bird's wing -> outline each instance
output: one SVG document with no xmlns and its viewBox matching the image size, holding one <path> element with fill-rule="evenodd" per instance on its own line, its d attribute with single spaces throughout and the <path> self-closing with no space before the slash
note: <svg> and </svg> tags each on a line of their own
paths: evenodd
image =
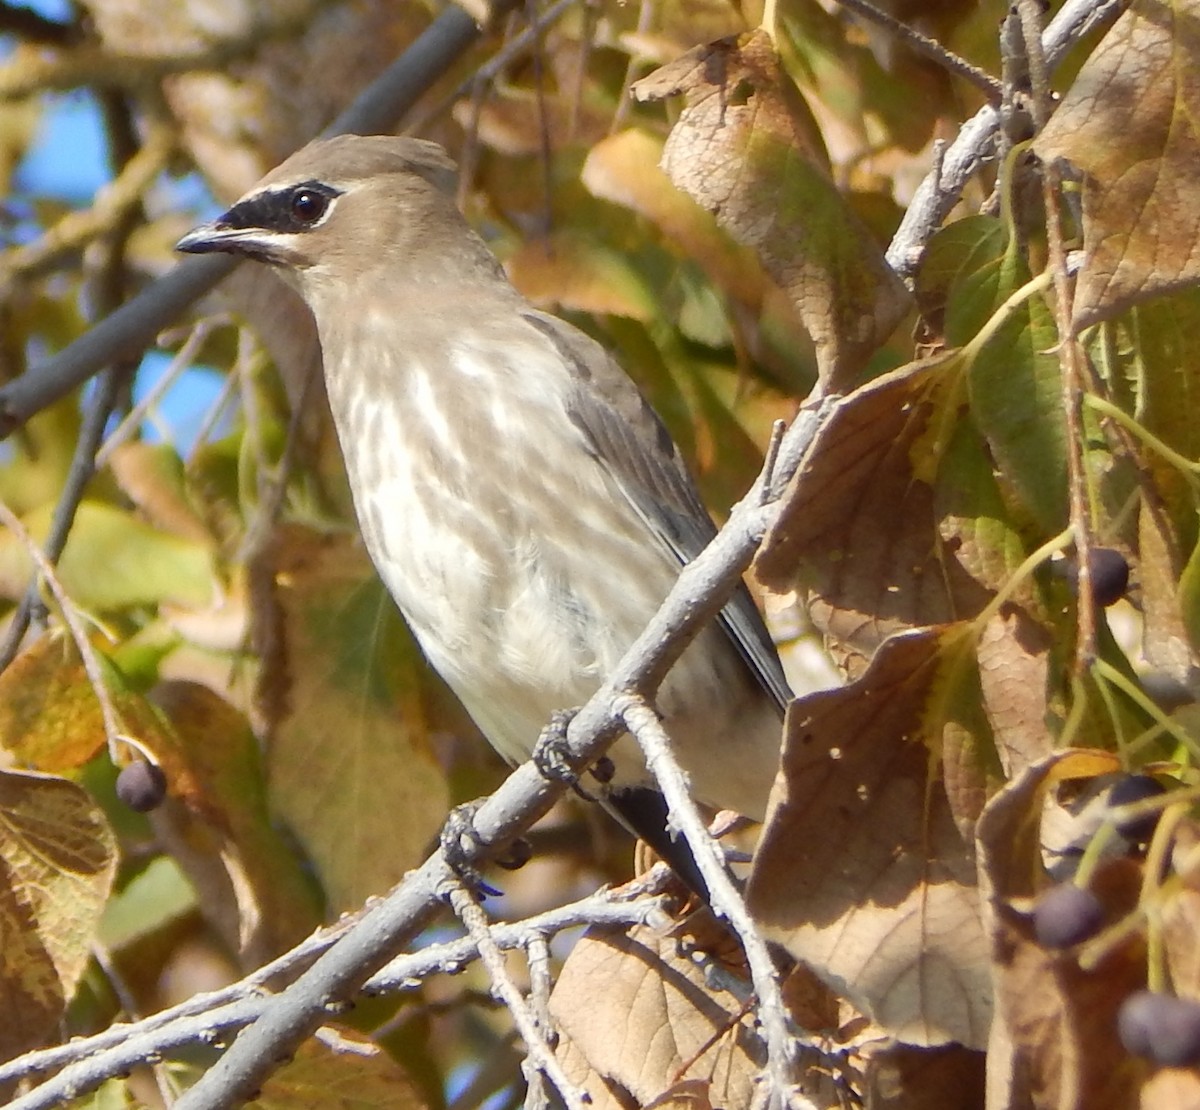
<svg viewBox="0 0 1200 1110">
<path fill-rule="evenodd" d="M 568 402 L 569 415 L 584 436 L 594 454 L 659 541 L 683 565 L 696 557 L 717 533 L 668 431 L 638 389 L 603 347 L 566 322 L 532 309 L 523 314 L 526 321 L 548 338 L 575 375 L 577 385 Z M 720 621 L 754 676 L 782 710 L 791 696 L 773 642 L 745 586 L 740 585 L 721 612 Z"/>
</svg>

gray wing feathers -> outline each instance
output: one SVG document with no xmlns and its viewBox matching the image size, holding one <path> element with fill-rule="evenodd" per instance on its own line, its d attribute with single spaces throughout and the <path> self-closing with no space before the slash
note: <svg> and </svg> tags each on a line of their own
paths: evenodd
<svg viewBox="0 0 1200 1110">
<path fill-rule="evenodd" d="M 600 345 L 564 321 L 532 310 L 523 314 L 528 323 L 546 336 L 573 370 L 578 384 L 569 401 L 570 417 L 645 523 L 681 565 L 696 557 L 717 533 L 668 432 L 631 380 Z M 719 620 L 754 676 L 782 710 L 792 695 L 767 630 L 745 586 L 740 585 L 723 610 Z"/>
</svg>

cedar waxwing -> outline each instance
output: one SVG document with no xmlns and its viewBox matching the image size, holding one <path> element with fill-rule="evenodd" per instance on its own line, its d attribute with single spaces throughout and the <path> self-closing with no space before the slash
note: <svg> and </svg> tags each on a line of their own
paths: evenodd
<svg viewBox="0 0 1200 1110">
<path fill-rule="evenodd" d="M 313 142 L 283 163 L 219 218 L 182 238 L 180 251 L 237 253 L 272 265 L 301 294 L 317 320 L 331 407 L 366 548 L 425 654 L 499 753 L 513 765 L 526 759 L 553 713 L 585 702 L 658 610 L 681 569 L 714 536 L 714 528 L 669 433 L 634 385 L 602 346 L 568 323 L 533 308 L 509 282 L 496 258 L 455 207 L 455 167 L 439 145 L 411 138 L 342 136 Z M 790 695 L 772 642 L 746 590 L 740 588 L 714 625 L 693 640 L 654 699 L 697 800 L 761 820 L 778 766 L 782 707 Z M 634 740 L 623 735 L 609 751 L 616 774 L 598 789 L 603 804 L 697 885 L 694 861 L 666 834 L 666 808 Z"/>
</svg>

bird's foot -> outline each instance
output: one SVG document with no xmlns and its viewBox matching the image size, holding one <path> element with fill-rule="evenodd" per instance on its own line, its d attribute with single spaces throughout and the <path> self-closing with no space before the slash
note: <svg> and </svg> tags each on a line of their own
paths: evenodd
<svg viewBox="0 0 1200 1110">
<path fill-rule="evenodd" d="M 535 742 L 531 757 L 540 774 L 549 781 L 574 786 L 578 783 L 578 774 L 572 764 L 567 746 L 567 730 L 578 709 L 555 711 Z"/>
<path fill-rule="evenodd" d="M 478 799 L 456 806 L 451 810 L 439 835 L 440 848 L 447 865 L 462 883 L 480 898 L 487 896 L 499 896 L 502 892 L 486 883 L 479 869 L 473 861 L 479 850 L 481 839 L 475 827 L 474 817 L 483 800 Z M 530 854 L 528 841 L 520 838 L 495 860 L 499 866 L 514 870 L 527 862 Z"/>
<path fill-rule="evenodd" d="M 549 781 L 565 784 L 586 801 L 597 800 L 581 786 L 578 773 L 574 768 L 567 746 L 567 730 L 571 721 L 578 714 L 578 708 L 555 712 L 539 736 L 531 756 L 540 773 Z M 616 771 L 610 758 L 602 756 L 589 769 L 590 774 L 602 785 L 611 781 Z"/>
</svg>

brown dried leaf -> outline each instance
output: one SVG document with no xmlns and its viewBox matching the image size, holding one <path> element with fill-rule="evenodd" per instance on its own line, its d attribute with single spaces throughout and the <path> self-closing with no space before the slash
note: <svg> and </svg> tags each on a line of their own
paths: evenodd
<svg viewBox="0 0 1200 1110">
<path fill-rule="evenodd" d="M 886 636 L 901 629 L 941 624 L 977 614 L 990 596 L 944 551 L 934 514 L 934 489 L 925 479 L 957 418 L 958 392 L 948 358 L 907 366 L 877 379 L 838 402 L 784 496 L 779 517 L 769 532 L 754 564 L 757 578 L 778 595 L 807 587 L 814 620 L 841 650 L 857 654 L 849 669 L 854 676 Z"/>
<path fill-rule="evenodd" d="M 1009 778 L 1051 753 L 1056 741 L 1047 725 L 1050 639 L 1048 632 L 1020 609 L 1007 606 L 983 628 L 977 647 L 982 700 L 1005 774 Z"/>
<path fill-rule="evenodd" d="M 674 185 L 658 165 L 663 152 L 659 140 L 641 130 L 632 129 L 607 137 L 589 150 L 580 178 L 592 195 L 638 213 L 660 229 L 665 238 L 698 264 L 718 287 L 756 313 L 760 310 L 769 284 L 752 251 L 734 242 L 712 215 Z"/>
<path fill-rule="evenodd" d="M 1163 945 L 1172 986 L 1177 995 L 1200 1000 L 1200 950 L 1195 941 L 1200 932 L 1200 891 L 1186 887 L 1172 894 L 1163 906 L 1161 912 Z M 1195 840 L 1196 828 L 1195 822 L 1188 822 L 1190 836 Z"/>
<path fill-rule="evenodd" d="M 54 773 L 78 768 L 92 758 L 106 742 L 102 712 L 73 644 L 59 635 L 42 635 L 0 674 L 0 745 L 23 765 Z"/>
<path fill-rule="evenodd" d="M 813 694 L 792 703 L 787 714 L 782 768 L 746 892 L 748 905 L 765 932 L 897 1039 L 915 1045 L 961 1044 L 982 1048 L 990 1021 L 988 950 L 980 918 L 971 851 L 956 829 L 943 788 L 934 780 L 930 753 L 941 735 L 938 714 L 930 712 L 943 650 L 954 639 L 954 629 L 927 629 L 893 636 L 880 649 L 864 677 L 846 688 Z"/>
<path fill-rule="evenodd" d="M 570 1079 L 591 1095 L 594 1107 L 625 1107 L 629 1098 L 644 1107 L 690 1083 L 691 1106 L 700 1092 L 717 1106 L 749 1106 L 753 1078 L 763 1063 L 762 1046 L 752 1015 L 729 993 L 712 993 L 701 962 L 684 957 L 676 940 L 640 926 L 627 935 L 591 931 L 572 949 L 551 995 L 549 1008 L 562 1035 L 557 1053 Z"/>
<path fill-rule="evenodd" d="M 1135 0 L 1089 58 L 1034 148 L 1043 159 L 1066 158 L 1083 172 L 1085 262 L 1077 283 L 1073 322 L 1078 330 L 1109 317 L 1136 302 L 1200 281 L 1200 198 L 1194 185 L 1200 172 L 1200 5 L 1194 0 Z"/>
<path fill-rule="evenodd" d="M 993 1058 L 1007 1088 L 999 1106 L 1043 1110 L 1134 1105 L 1145 1067 L 1130 1058 L 1117 1041 L 1116 1010 L 1122 1000 L 1145 981 L 1145 951 L 1136 937 L 1109 954 L 1093 971 L 1083 971 L 1073 953 L 1050 952 L 1037 945 L 1027 913 L 1028 900 L 1045 884 L 1041 859 L 1041 821 L 1045 792 L 1058 782 L 1111 772 L 1117 760 L 1110 753 L 1081 749 L 1058 752 L 1027 768 L 990 801 L 977 825 L 980 889 L 994 946 L 997 1020 L 993 1030 Z M 1123 860 L 1093 887 L 1108 907 L 1110 920 L 1129 910 L 1136 899 L 1137 873 Z"/>
<path fill-rule="evenodd" d="M 46 775 L 0 771 L 0 933 L 5 939 L 0 952 L 0 1057 L 8 1059 L 38 1044 L 57 1024 L 88 962 L 95 933 L 116 872 L 116 844 L 104 816 L 85 791 L 69 781 Z"/>
<path fill-rule="evenodd" d="M 212 535 L 188 497 L 185 486 L 182 460 L 174 448 L 168 445 L 135 442 L 125 444 L 114 451 L 109 462 L 114 476 L 122 491 L 156 528 L 201 544 L 212 544 Z"/>
<path fill-rule="evenodd" d="M 79 769 L 99 752 L 107 742 L 103 717 L 97 695 L 81 663 L 75 645 L 61 633 L 53 632 L 41 636 L 0 675 L 0 745 L 21 764 L 44 772 L 63 773 Z M 102 653 L 97 656 L 105 688 L 116 715 L 118 728 L 158 751 L 164 737 L 163 723 L 142 696 L 130 690 L 121 675 Z"/>
<path fill-rule="evenodd" d="M 1145 657 L 1153 666 L 1181 682 L 1187 681 L 1193 673 L 1198 659 L 1191 638 L 1181 586 L 1187 565 L 1197 557 L 1194 550 L 1191 559 L 1185 561 L 1181 549 L 1183 541 L 1169 515 L 1157 506 L 1143 500 L 1138 516 L 1139 575 L 1145 628 L 1143 646 Z"/>
<path fill-rule="evenodd" d="M 907 311 L 910 298 L 863 224 L 843 200 L 829 176 L 827 159 L 807 105 L 782 69 L 769 36 L 762 30 L 699 47 L 633 85 L 633 92 L 640 100 L 657 100 L 683 93 L 686 105 L 664 148 L 663 167 L 674 183 L 712 212 L 737 241 L 754 248 L 775 280 L 790 294 L 816 345 L 823 379 L 835 390 L 850 382 Z"/>
<path fill-rule="evenodd" d="M 545 240 L 527 242 L 506 260 L 506 269 L 510 278 L 526 297 L 541 307 L 554 311 L 562 308 L 602 315 L 621 315 L 644 321 L 654 319 L 658 309 L 648 289 L 622 256 L 600 244 L 571 233 L 558 233 Z"/>
</svg>

